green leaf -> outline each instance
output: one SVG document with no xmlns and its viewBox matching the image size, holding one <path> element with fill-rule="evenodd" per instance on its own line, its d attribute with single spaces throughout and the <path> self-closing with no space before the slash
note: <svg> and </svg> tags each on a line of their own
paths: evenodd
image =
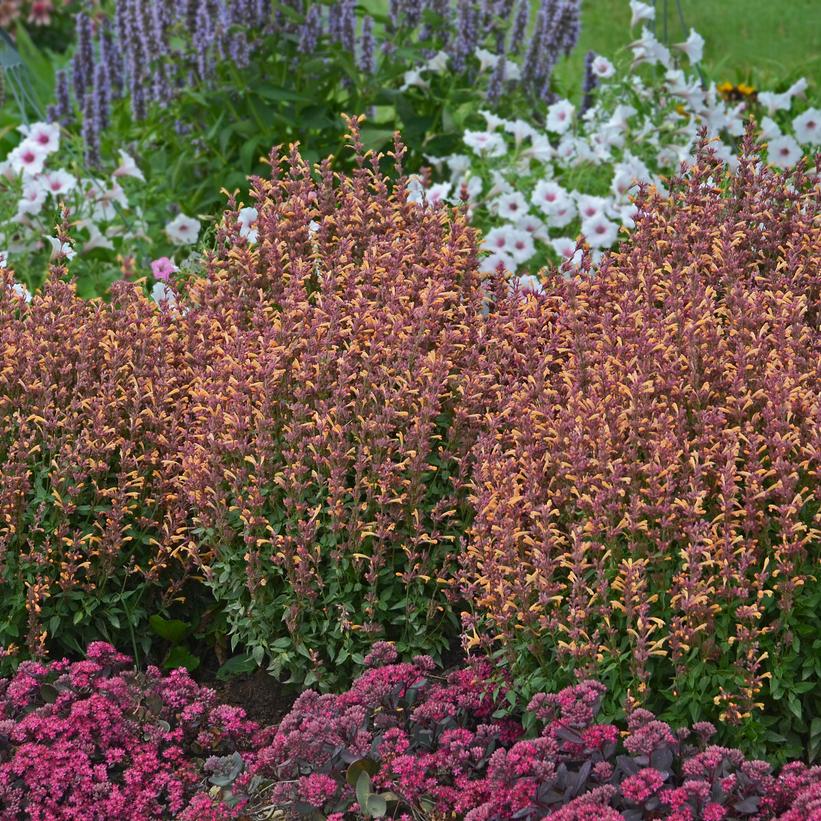
<svg viewBox="0 0 821 821">
<path fill-rule="evenodd" d="M 372 793 L 371 788 L 371 778 L 367 771 L 362 770 L 359 774 L 356 781 L 355 790 L 358 803 L 363 810 L 367 807 L 368 800 Z"/>
<path fill-rule="evenodd" d="M 802 720 L 802 707 L 800 702 L 796 696 L 792 693 L 789 693 L 787 697 L 787 706 L 797 719 Z"/>
<path fill-rule="evenodd" d="M 346 781 L 351 787 L 356 787 L 360 776 L 363 772 L 369 775 L 375 774 L 378 770 L 378 764 L 370 758 L 363 758 L 351 763 L 346 773 Z"/>
<path fill-rule="evenodd" d="M 189 623 L 174 619 L 167 619 L 155 614 L 149 617 L 149 624 L 154 633 L 160 637 L 174 644 L 178 644 L 185 638 L 189 631 L 191 626 Z"/>
<path fill-rule="evenodd" d="M 255 90 L 257 94 L 264 99 L 279 101 L 289 101 L 309 103 L 314 102 L 313 98 L 289 89 L 279 87 L 263 86 Z"/>
<path fill-rule="evenodd" d="M 259 141 L 259 137 L 251 137 L 243 144 L 240 150 L 240 163 L 242 168 L 251 169 L 256 161 L 256 154 L 258 153 Z"/>
<path fill-rule="evenodd" d="M 378 818 L 382 818 L 386 814 L 387 808 L 387 802 L 381 795 L 371 794 L 368 798 L 365 808 L 366 814 L 371 817 Z"/>
<path fill-rule="evenodd" d="M 382 148 L 393 139 L 393 130 L 373 127 L 364 126 L 361 130 L 361 134 L 364 147 L 368 150 L 372 150 L 376 151 Z"/>
<path fill-rule="evenodd" d="M 209 777 L 209 782 L 215 786 L 226 787 L 232 784 L 236 779 L 245 769 L 245 764 L 243 759 L 239 752 L 234 752 L 228 759 L 228 765 L 223 767 L 219 772 L 214 774 Z M 221 760 L 225 761 L 225 757 Z"/>
<path fill-rule="evenodd" d="M 200 664 L 200 659 L 189 651 L 187 648 L 178 645 L 172 648 L 168 654 L 163 665 L 164 669 L 176 669 L 182 666 L 190 672 L 196 669 Z"/>
<path fill-rule="evenodd" d="M 226 680 L 234 676 L 254 671 L 257 665 L 252 656 L 246 653 L 230 658 L 217 670 L 216 677 L 220 680 Z"/>
</svg>

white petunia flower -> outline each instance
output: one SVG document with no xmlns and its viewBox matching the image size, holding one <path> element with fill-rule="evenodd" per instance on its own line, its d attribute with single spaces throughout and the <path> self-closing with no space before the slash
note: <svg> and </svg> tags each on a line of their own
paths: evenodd
<svg viewBox="0 0 821 821">
<path fill-rule="evenodd" d="M 509 231 L 508 246 L 507 251 L 513 259 L 515 263 L 521 264 L 529 260 L 535 254 L 535 248 L 533 240 L 530 234 L 523 230 L 516 228 L 511 228 Z"/>
<path fill-rule="evenodd" d="M 647 63 L 651 65 L 659 64 L 669 69 L 671 63 L 671 58 L 669 50 L 657 40 L 657 38 L 647 28 L 643 28 L 642 35 L 640 39 L 630 44 L 634 58 L 634 66 L 643 63 Z"/>
<path fill-rule="evenodd" d="M 143 173 L 136 164 L 135 159 L 121 148 L 118 152 L 120 157 L 120 163 L 117 169 L 113 173 L 113 177 L 128 176 L 133 177 L 145 182 L 145 178 Z"/>
<path fill-rule="evenodd" d="M 60 169 L 53 171 L 49 171 L 44 174 L 42 178 L 43 186 L 46 192 L 55 198 L 70 192 L 76 187 L 77 181 L 75 177 L 64 169 Z"/>
<path fill-rule="evenodd" d="M 597 55 L 591 63 L 591 70 L 594 75 L 602 79 L 607 79 L 611 77 L 615 74 L 615 67 L 607 58 L 601 55 Z"/>
<path fill-rule="evenodd" d="M 572 200 L 568 198 L 555 206 L 549 213 L 547 217 L 547 222 L 550 227 L 555 227 L 559 228 L 564 227 L 570 223 L 576 216 L 576 209 Z"/>
<path fill-rule="evenodd" d="M 624 160 L 614 166 L 614 172 L 628 174 L 636 180 L 643 182 L 650 181 L 651 177 L 650 172 L 644 161 L 628 152 L 625 151 Z"/>
<path fill-rule="evenodd" d="M 626 130 L 622 129 L 614 128 L 605 123 L 591 137 L 594 141 L 594 145 L 597 144 L 601 146 L 600 152 L 603 156 L 609 154 L 611 149 L 616 148 L 623 148 L 626 141 Z"/>
<path fill-rule="evenodd" d="M 513 121 L 504 121 L 503 126 L 504 130 L 513 136 L 517 146 L 526 138 L 532 139 L 538 136 L 538 132 L 528 123 L 520 119 Z"/>
<path fill-rule="evenodd" d="M 620 104 L 616 107 L 607 123 L 607 127 L 620 131 L 626 130 L 628 125 L 628 120 L 637 113 L 636 109 L 630 105 Z"/>
<path fill-rule="evenodd" d="M 538 133 L 533 135 L 529 145 L 522 149 L 521 157 L 528 160 L 532 159 L 538 162 L 545 163 L 549 161 L 553 156 L 555 152 L 548 138 L 544 135 Z"/>
<path fill-rule="evenodd" d="M 762 138 L 768 141 L 782 136 L 781 130 L 777 123 L 771 118 L 765 115 L 760 122 L 760 131 Z"/>
<path fill-rule="evenodd" d="M 615 134 L 606 130 L 592 132 L 588 137 L 589 148 L 593 154 L 593 161 L 597 164 L 610 161 L 612 158 L 612 153 L 611 148 L 614 147 L 614 137 L 617 143 L 619 138 Z"/>
<path fill-rule="evenodd" d="M 573 164 L 576 166 L 586 163 L 594 163 L 596 160 L 596 153 L 588 141 L 582 137 L 578 137 L 573 140 L 574 153 L 573 151 Z"/>
<path fill-rule="evenodd" d="M 84 252 L 88 252 L 97 248 L 101 248 L 110 250 L 114 250 L 114 245 L 111 239 L 101 232 L 97 224 L 89 220 L 84 222 L 89 234 L 89 239 L 84 244 L 83 248 Z"/>
<path fill-rule="evenodd" d="M 506 81 L 511 81 L 515 82 L 521 80 L 521 70 L 518 64 L 512 61 L 508 60 L 505 63 L 504 68 L 503 79 Z"/>
<path fill-rule="evenodd" d="M 821 143 L 821 111 L 816 108 L 810 108 L 793 119 L 792 123 L 796 138 L 800 143 L 814 146 Z"/>
<path fill-rule="evenodd" d="M 487 194 L 487 198 L 491 198 L 503 194 L 513 193 L 514 188 L 501 171 L 495 169 L 491 171 L 491 189 Z"/>
<path fill-rule="evenodd" d="M 681 98 L 692 110 L 697 111 L 703 109 L 705 93 L 697 79 L 688 79 L 683 71 L 679 69 L 671 69 L 665 73 L 665 84 L 669 92 L 674 96 Z"/>
<path fill-rule="evenodd" d="M 549 235 L 543 222 L 533 215 L 527 214 L 516 222 L 515 227 L 520 230 L 525 231 L 535 239 L 542 241 L 547 241 Z"/>
<path fill-rule="evenodd" d="M 579 215 L 581 220 L 588 220 L 596 217 L 605 215 L 609 204 L 608 200 L 602 197 L 584 194 L 576 193 L 575 196 Z"/>
<path fill-rule="evenodd" d="M 424 201 L 424 189 L 421 176 L 417 174 L 410 174 L 407 180 L 407 198 L 408 202 L 419 204 Z"/>
<path fill-rule="evenodd" d="M 8 252 L 5 250 L 0 250 L 0 268 L 3 268 L 7 267 L 8 261 Z"/>
<path fill-rule="evenodd" d="M 718 158 L 727 165 L 731 172 L 736 172 L 739 162 L 737 157 L 729 145 L 720 140 L 718 140 L 710 144 L 710 146 Z"/>
<path fill-rule="evenodd" d="M 35 176 L 42 173 L 48 153 L 40 146 L 25 139 L 23 142 L 10 152 L 7 158 L 11 168 L 19 175 L 30 176 Z"/>
<path fill-rule="evenodd" d="M 549 106 L 546 124 L 547 130 L 561 134 L 565 133 L 571 125 L 575 111 L 575 107 L 566 99 L 557 102 Z"/>
<path fill-rule="evenodd" d="M 492 70 L 498 64 L 499 56 L 485 49 L 477 48 L 474 53 L 474 54 L 480 63 L 480 71 Z"/>
<path fill-rule="evenodd" d="M 22 283 L 14 282 L 11 287 L 12 292 L 17 296 L 23 299 L 26 303 L 30 303 L 32 300 L 32 295 L 26 286 Z M 4 267 L 6 263 L 0 260 L 0 267 Z"/>
<path fill-rule="evenodd" d="M 518 292 L 524 294 L 529 293 L 540 294 L 544 292 L 544 287 L 538 276 L 531 274 L 524 274 L 511 278 L 509 285 L 511 291 L 518 289 Z"/>
<path fill-rule="evenodd" d="M 577 249 L 577 241 L 568 237 L 561 237 L 551 240 L 551 245 L 556 254 L 559 256 L 562 263 L 568 263 L 576 268 L 580 264 L 583 252 L 581 249 Z"/>
<path fill-rule="evenodd" d="M 791 97 L 799 96 L 803 97 L 809 85 L 805 77 L 801 77 L 789 87 L 786 93 Z"/>
<path fill-rule="evenodd" d="M 509 121 L 487 110 L 482 110 L 478 113 L 482 115 L 486 122 L 488 131 L 494 131 L 498 128 L 504 125 Z"/>
<path fill-rule="evenodd" d="M 633 203 L 629 203 L 619 207 L 617 210 L 619 219 L 621 220 L 623 226 L 629 229 L 635 228 L 635 217 L 638 212 L 638 207 Z"/>
<path fill-rule="evenodd" d="M 555 157 L 558 162 L 566 166 L 570 166 L 576 158 L 576 151 L 577 145 L 575 140 L 571 135 L 567 135 L 560 141 L 555 150 Z"/>
<path fill-rule="evenodd" d="M 445 203 L 450 195 L 452 187 L 451 183 L 439 183 L 431 185 L 426 191 L 425 196 L 426 202 L 430 205 L 439 205 Z"/>
<path fill-rule="evenodd" d="M 467 155 L 459 154 L 455 154 L 447 157 L 445 161 L 451 173 L 455 177 L 459 177 L 466 173 L 471 168 L 471 159 Z"/>
<path fill-rule="evenodd" d="M 421 73 L 423 69 L 415 69 L 404 72 L 403 84 L 400 88 L 401 91 L 405 91 L 412 87 L 417 87 L 425 90 L 429 88 L 429 83 L 424 80 Z"/>
<path fill-rule="evenodd" d="M 76 252 L 73 248 L 70 243 L 62 242 L 58 237 L 48 236 L 46 238 L 52 246 L 52 259 L 59 259 L 63 258 L 70 260 L 76 256 Z"/>
<path fill-rule="evenodd" d="M 473 175 L 461 178 L 455 185 L 456 197 L 461 201 L 473 202 L 479 197 L 483 189 L 483 183 L 481 177 Z"/>
<path fill-rule="evenodd" d="M 498 133 L 483 131 L 474 131 L 466 130 L 464 136 L 464 141 L 467 146 L 480 156 L 493 157 L 498 157 L 504 155 L 508 149 L 504 139 Z"/>
<path fill-rule="evenodd" d="M 686 145 L 667 145 L 662 148 L 656 156 L 656 161 L 661 168 L 672 168 L 677 169 L 683 162 L 689 165 L 693 165 L 693 158 L 692 145 L 688 144 Z"/>
<path fill-rule="evenodd" d="M 60 130 L 58 125 L 50 123 L 38 122 L 30 125 L 20 125 L 17 130 L 26 137 L 26 141 L 37 146 L 46 154 L 51 154 L 59 149 L 60 139 Z"/>
<path fill-rule="evenodd" d="M 725 120 L 724 129 L 729 135 L 739 137 L 743 135 L 745 130 L 745 117 L 743 104 L 738 104 L 740 105 L 727 113 Z"/>
<path fill-rule="evenodd" d="M 429 59 L 425 65 L 425 70 L 435 73 L 443 73 L 447 70 L 448 66 L 449 55 L 443 51 L 439 51 L 434 56 Z"/>
<path fill-rule="evenodd" d="M 695 65 L 701 61 L 703 57 L 703 51 L 705 43 L 704 38 L 697 32 L 691 28 L 687 40 L 673 46 L 686 54 L 691 64 Z"/>
<path fill-rule="evenodd" d="M 770 116 L 778 111 L 788 109 L 791 104 L 791 99 L 785 95 L 772 92 L 763 91 L 758 93 L 757 100 L 767 111 Z"/>
<path fill-rule="evenodd" d="M 600 248 L 604 248 L 612 246 L 617 239 L 619 226 L 615 223 L 608 219 L 603 214 L 599 214 L 582 222 L 581 232 L 588 243 L 593 247 Z"/>
<path fill-rule="evenodd" d="M 170 307 L 176 307 L 177 301 L 175 294 L 169 286 L 164 281 L 157 281 L 153 286 L 151 294 L 152 298 L 157 304 L 161 305 L 165 303 Z"/>
<path fill-rule="evenodd" d="M 511 257 L 511 227 L 506 225 L 496 227 L 487 232 L 484 238 L 482 245 L 484 249 L 491 253 L 502 253 Z"/>
<path fill-rule="evenodd" d="M 196 243 L 198 238 L 201 225 L 198 220 L 180 213 L 170 222 L 166 225 L 165 230 L 167 237 L 171 242 L 179 245 L 192 244 Z"/>
<path fill-rule="evenodd" d="M 493 252 L 482 259 L 479 265 L 479 272 L 489 274 L 498 273 L 500 266 L 502 270 L 512 271 L 515 270 L 515 265 L 511 257 L 507 254 L 503 252 Z"/>
<path fill-rule="evenodd" d="M 797 96 L 803 96 L 808 86 L 806 78 L 801 78 L 788 89 L 784 92 L 780 93 L 768 92 L 760 92 L 757 96 L 757 101 L 767 109 L 767 113 L 771 115 L 780 110 L 787 110 L 791 107 L 793 98 Z"/>
<path fill-rule="evenodd" d="M 774 166 L 784 169 L 790 168 L 796 164 L 803 154 L 802 149 L 793 137 L 785 135 L 770 141 L 767 145 L 767 151 L 769 163 Z"/>
<path fill-rule="evenodd" d="M 650 21 L 655 20 L 655 8 L 639 0 L 630 0 L 631 19 L 630 24 L 631 29 L 641 22 Z"/>
<path fill-rule="evenodd" d="M 18 203 L 18 214 L 28 214 L 35 215 L 39 214 L 46 199 L 47 193 L 42 184 L 40 179 L 28 179 L 23 186 L 21 198 Z"/>
<path fill-rule="evenodd" d="M 550 180 L 542 180 L 535 185 L 530 201 L 546 214 L 550 214 L 554 212 L 558 206 L 569 200 L 568 192 L 559 184 Z"/>
<path fill-rule="evenodd" d="M 630 193 L 636 193 L 638 186 L 636 178 L 630 169 L 620 168 L 615 171 L 611 184 L 611 189 L 616 197 L 624 198 Z"/>
<path fill-rule="evenodd" d="M 89 193 L 93 200 L 92 219 L 102 221 L 114 220 L 118 213 L 118 208 L 128 208 L 128 201 L 124 190 L 116 180 L 112 180 L 111 187 L 106 189 L 98 184 L 99 180 L 94 182 Z"/>
<path fill-rule="evenodd" d="M 256 208 L 252 207 L 245 207 L 239 210 L 237 220 L 240 227 L 240 236 L 246 238 L 250 244 L 256 243 L 258 236 L 257 224 L 258 216 L 258 212 Z"/>
<path fill-rule="evenodd" d="M 515 221 L 528 213 L 528 205 L 523 195 L 519 192 L 513 192 L 500 195 L 492 204 L 492 207 L 501 218 L 510 221 Z"/>
</svg>

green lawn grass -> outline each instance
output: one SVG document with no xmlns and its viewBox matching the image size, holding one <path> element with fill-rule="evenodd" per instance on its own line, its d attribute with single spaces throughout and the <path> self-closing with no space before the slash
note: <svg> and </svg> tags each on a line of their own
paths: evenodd
<svg viewBox="0 0 821 821">
<path fill-rule="evenodd" d="M 706 39 L 704 65 L 709 79 L 747 82 L 762 89 L 783 85 L 803 75 L 811 82 L 810 95 L 817 97 L 821 91 L 821 0 L 679 0 L 686 26 L 694 28 Z M 628 0 L 582 0 L 582 36 L 578 49 L 559 69 L 558 80 L 576 88 L 583 69 L 584 56 L 589 48 L 612 58 L 631 41 L 629 29 L 630 13 Z M 678 42 L 684 39 L 675 0 L 656 0 L 657 16 L 657 36 L 663 37 L 664 10 L 666 5 L 670 42 Z"/>
</svg>

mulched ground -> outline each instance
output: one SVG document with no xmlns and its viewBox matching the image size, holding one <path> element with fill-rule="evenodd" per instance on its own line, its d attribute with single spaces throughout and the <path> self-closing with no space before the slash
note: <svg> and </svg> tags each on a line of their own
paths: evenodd
<svg viewBox="0 0 821 821">
<path fill-rule="evenodd" d="M 296 698 L 299 694 L 299 690 L 290 685 L 283 685 L 262 669 L 250 674 L 235 677 L 228 681 L 202 681 L 216 691 L 221 701 L 230 704 L 244 708 L 250 718 L 262 725 L 276 725 L 287 714 Z"/>
</svg>

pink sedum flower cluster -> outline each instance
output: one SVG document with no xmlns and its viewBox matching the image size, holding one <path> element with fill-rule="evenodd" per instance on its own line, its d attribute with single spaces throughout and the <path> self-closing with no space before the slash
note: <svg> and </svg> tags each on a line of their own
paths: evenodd
<svg viewBox="0 0 821 821">
<path fill-rule="evenodd" d="M 204 790 L 203 758 L 241 752 L 249 764 L 253 762 L 253 741 L 258 729 L 239 708 L 217 704 L 215 692 L 197 685 L 182 668 L 165 675 L 152 666 L 143 673 L 132 670 L 131 659 L 103 642 L 89 644 L 87 660 L 73 663 L 66 659 L 45 664 L 23 661 L 11 679 L 0 679 L 0 818 L 45 821 L 85 821 L 117 819 L 133 821 L 176 817 L 192 807 L 192 799 Z M 227 805 L 214 818 L 237 817 Z M 207 814 L 194 814 L 189 817 L 206 818 Z"/>
<path fill-rule="evenodd" d="M 351 772 L 368 771 L 370 788 L 387 799 L 390 817 L 449 817 L 475 821 L 521 818 L 561 821 L 649 821 L 654 818 L 675 821 L 803 821 L 816 817 L 821 803 L 821 769 L 793 761 L 776 776 L 766 762 L 748 760 L 741 751 L 708 744 L 715 728 L 705 724 L 676 732 L 642 708 L 631 712 L 625 730 L 596 718 L 606 688 L 589 680 L 555 693 L 534 696 L 523 715 L 510 710 L 504 674 L 482 658 L 443 676 L 426 656 L 399 663 L 391 645 L 377 642 L 370 656 L 371 667 L 340 695 L 304 691 L 278 727 L 261 730 L 239 708 L 218 704 L 214 691 L 199 686 L 181 669 L 164 676 L 155 667 L 136 673 L 129 658 L 103 642 L 94 642 L 84 661 L 22 662 L 13 677 L 0 680 L 0 818 L 66 821 L 177 819 L 181 821 L 225 821 L 229 819 L 322 816 L 337 821 L 364 817 Z"/>
<path fill-rule="evenodd" d="M 337 820 L 363 817 L 349 773 L 367 764 L 373 789 L 388 797 L 391 817 L 463 818 L 467 821 L 521 818 L 550 818 L 554 821 L 674 819 L 678 821 L 796 819 L 812 817 L 795 813 L 818 805 L 821 770 L 792 762 L 776 777 L 766 762 L 748 760 L 741 751 L 708 744 L 716 728 L 706 723 L 676 731 L 645 709 L 635 709 L 628 718 L 626 730 L 596 719 L 606 689 L 595 681 L 585 681 L 554 694 L 536 694 L 525 711 L 535 718 L 537 737 L 525 737 L 525 716 L 511 714 L 498 670 L 482 659 L 443 677 L 434 675 L 425 656 L 410 663 L 398 663 L 389 645 L 380 642 L 369 656 L 370 663 L 383 665 L 368 670 L 341 696 L 303 692 L 278 728 L 270 744 L 260 750 L 254 772 L 261 791 L 249 800 L 252 811 L 269 805 L 291 817 L 319 812 Z"/>
</svg>

